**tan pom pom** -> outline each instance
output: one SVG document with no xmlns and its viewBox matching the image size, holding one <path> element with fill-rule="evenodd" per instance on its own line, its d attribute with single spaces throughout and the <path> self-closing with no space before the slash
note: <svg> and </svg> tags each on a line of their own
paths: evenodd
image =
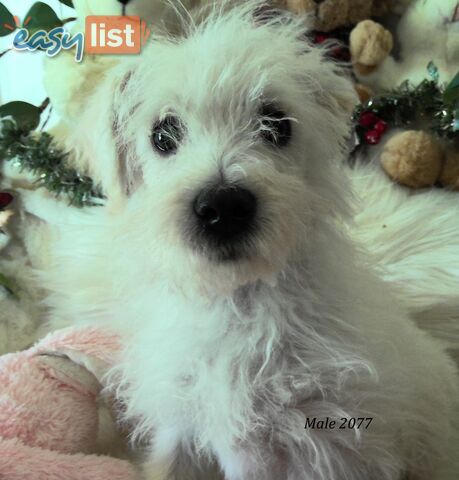
<svg viewBox="0 0 459 480">
<path fill-rule="evenodd" d="M 387 143 L 381 156 L 381 164 L 386 173 L 394 180 L 403 185 L 415 188 L 431 186 L 436 182 L 439 177 L 442 166 L 443 158 L 443 151 L 441 146 L 433 136 L 421 131 L 406 131 L 395 136 Z"/>
<path fill-rule="evenodd" d="M 446 156 L 442 171 L 440 177 L 440 183 L 444 186 L 455 190 L 459 190 L 459 151 L 455 150 L 448 150 Z"/>
<path fill-rule="evenodd" d="M 339 28 L 348 24 L 348 20 L 349 4 L 348 0 L 326 0 L 319 4 L 316 26 L 316 30 L 327 32 Z"/>
<path fill-rule="evenodd" d="M 350 37 L 350 47 L 352 58 L 354 62 L 365 66 L 375 66 L 380 64 L 390 53 L 393 47 L 393 38 L 391 33 L 378 23 L 371 20 L 364 20 L 357 25 L 352 31 Z"/>
</svg>

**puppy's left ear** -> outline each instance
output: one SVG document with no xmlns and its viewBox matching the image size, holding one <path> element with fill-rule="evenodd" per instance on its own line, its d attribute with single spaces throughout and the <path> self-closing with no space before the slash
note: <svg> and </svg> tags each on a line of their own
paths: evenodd
<svg viewBox="0 0 459 480">
<path fill-rule="evenodd" d="M 131 75 L 130 70 L 120 64 L 106 72 L 105 77 L 93 94 L 88 98 L 87 103 L 74 129 L 68 138 L 67 145 L 75 156 L 75 161 L 79 169 L 92 177 L 96 183 L 100 184 L 110 204 L 122 202 L 128 195 L 128 189 L 126 185 L 126 148 L 120 140 L 120 127 L 117 113 L 118 105 L 122 104 L 124 91 Z"/>
</svg>

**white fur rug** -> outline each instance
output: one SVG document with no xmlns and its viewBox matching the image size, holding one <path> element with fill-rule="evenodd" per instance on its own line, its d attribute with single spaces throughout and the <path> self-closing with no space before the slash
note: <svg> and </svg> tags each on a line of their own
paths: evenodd
<svg viewBox="0 0 459 480">
<path fill-rule="evenodd" d="M 459 348 L 459 193 L 436 188 L 415 191 L 395 184 L 383 173 L 376 161 L 368 164 L 358 163 L 351 173 L 354 188 L 362 203 L 360 212 L 356 217 L 355 229 L 350 234 L 368 250 L 379 267 L 383 278 L 392 285 L 400 301 L 413 315 L 420 326 L 445 341 L 451 349 Z"/>
<path fill-rule="evenodd" d="M 362 200 L 362 211 L 356 218 L 356 227 L 353 234 L 360 241 L 375 255 L 377 263 L 384 268 L 384 278 L 395 285 L 401 294 L 400 298 L 413 310 L 419 310 L 438 303 L 449 302 L 459 297 L 458 285 L 459 277 L 459 193 L 437 188 L 415 191 L 399 186 L 386 177 L 381 171 L 378 165 L 357 165 L 352 174 L 354 188 Z"/>
</svg>

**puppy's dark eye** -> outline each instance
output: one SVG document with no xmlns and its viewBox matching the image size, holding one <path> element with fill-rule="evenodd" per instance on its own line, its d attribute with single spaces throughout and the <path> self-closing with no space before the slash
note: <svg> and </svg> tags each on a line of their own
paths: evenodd
<svg viewBox="0 0 459 480">
<path fill-rule="evenodd" d="M 283 147 L 287 145 L 291 139 L 292 133 L 291 121 L 288 119 L 286 114 L 275 106 L 270 104 L 269 104 L 262 107 L 260 114 L 261 116 L 262 127 L 261 134 L 264 139 L 271 144 L 279 147 Z"/>
<path fill-rule="evenodd" d="M 166 155 L 172 154 L 176 152 L 180 143 L 183 138 L 183 125 L 177 117 L 170 115 L 159 121 L 154 124 L 151 136 L 151 142 L 154 148 L 159 152 Z"/>
</svg>

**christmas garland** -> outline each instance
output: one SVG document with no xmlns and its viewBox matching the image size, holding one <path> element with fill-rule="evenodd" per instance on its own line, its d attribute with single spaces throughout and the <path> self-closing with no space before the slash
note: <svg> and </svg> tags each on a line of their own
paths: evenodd
<svg viewBox="0 0 459 480">
<path fill-rule="evenodd" d="M 68 154 L 53 144 L 53 139 L 47 132 L 25 132 L 17 126 L 16 122 L 7 118 L 0 121 L 0 159 L 13 162 L 22 170 L 27 170 L 37 177 L 37 186 L 44 187 L 57 196 L 64 194 L 68 196 L 70 204 L 77 207 L 92 206 L 100 204 L 100 199 L 104 198 L 100 187 L 94 185 L 92 179 L 69 167 L 67 162 Z"/>
<path fill-rule="evenodd" d="M 364 104 L 358 106 L 355 110 L 353 117 L 356 139 L 356 148 L 361 146 L 378 144 L 389 127 L 406 128 L 418 128 L 429 131 L 444 141 L 453 142 L 459 140 L 459 72 L 447 87 L 440 85 L 438 70 L 432 62 L 428 67 L 429 77 L 415 87 L 407 80 L 397 89 L 384 95 L 375 96 Z"/>
</svg>

